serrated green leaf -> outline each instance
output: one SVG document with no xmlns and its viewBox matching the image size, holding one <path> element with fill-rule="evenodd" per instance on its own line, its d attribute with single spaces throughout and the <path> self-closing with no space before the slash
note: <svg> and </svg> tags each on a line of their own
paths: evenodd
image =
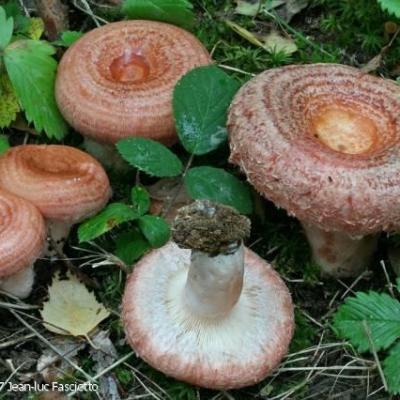
<svg viewBox="0 0 400 400">
<path fill-rule="evenodd" d="M 153 247 L 157 248 L 162 246 L 169 240 L 170 236 L 170 228 L 167 222 L 162 218 L 157 216 L 149 215 L 144 215 L 139 220 L 139 227 L 146 238 Z"/>
<path fill-rule="evenodd" d="M 0 50 L 4 50 L 6 47 L 10 42 L 12 35 L 14 27 L 14 23 L 13 18 L 7 18 L 6 13 L 3 7 L 0 6 Z"/>
<path fill-rule="evenodd" d="M 144 187 L 140 186 L 136 186 L 132 188 L 131 193 L 131 201 L 137 212 L 140 216 L 141 216 L 147 213 L 150 207 L 150 196 L 146 189 Z"/>
<path fill-rule="evenodd" d="M 115 241 L 116 246 L 115 253 L 126 265 L 131 265 L 143 255 L 146 251 L 150 249 L 150 245 L 148 241 L 144 238 L 142 234 L 137 231 L 132 231 L 128 232 L 124 232 L 118 235 Z"/>
<path fill-rule="evenodd" d="M 236 208 L 241 214 L 250 214 L 252 211 L 252 201 L 249 187 L 232 175 L 222 169 L 207 166 L 191 168 L 185 176 L 185 184 L 187 192 L 193 199 L 200 200 L 205 199 L 215 201 Z"/>
<path fill-rule="evenodd" d="M 388 387 L 388 391 L 392 394 L 400 394 L 400 343 L 397 343 L 390 351 L 389 355 L 383 362 L 383 370 L 386 380 Z"/>
<path fill-rule="evenodd" d="M 122 12 L 131 19 L 142 19 L 162 21 L 188 28 L 192 27 L 194 24 L 194 15 L 192 9 L 192 4 L 186 0 L 125 0 L 122 7 Z"/>
<path fill-rule="evenodd" d="M 18 0 L 11 0 L 6 3 L 3 7 L 6 13 L 7 17 L 12 17 L 14 21 L 14 33 L 25 33 L 25 32 L 29 25 L 29 18 L 23 15 L 23 11 L 20 4 Z"/>
<path fill-rule="evenodd" d="M 344 304 L 340 306 L 334 317 L 334 325 L 340 336 L 349 340 L 361 352 L 371 350 L 371 339 L 376 351 L 386 349 L 400 337 L 400 302 L 385 293 L 381 294 L 372 291 L 368 293 L 358 292 L 355 297 L 351 297 L 346 300 Z"/>
<path fill-rule="evenodd" d="M 198 67 L 186 74 L 177 84 L 174 90 L 173 99 L 173 109 L 178 135 L 182 144 L 188 152 L 198 155 L 205 154 L 217 148 L 227 137 L 226 123 L 227 115 L 227 110 L 239 86 L 238 82 L 229 76 L 216 66 Z"/>
<path fill-rule="evenodd" d="M 0 155 L 1 155 L 7 151 L 10 147 L 9 142 L 7 136 L 3 135 L 0 135 Z"/>
<path fill-rule="evenodd" d="M 26 115 L 28 122 L 33 122 L 36 130 L 40 132 L 44 130 L 49 138 L 62 139 L 67 132 L 67 126 L 58 109 L 56 104 L 54 90 L 55 77 L 57 66 L 57 62 L 51 57 L 55 52 L 54 48 L 47 43 L 42 41 L 32 40 L 19 40 L 14 42 L 5 49 L 4 56 L 4 60 L 7 72 Z"/>
<path fill-rule="evenodd" d="M 14 90 L 8 77 L 5 73 L 0 75 L 0 128 L 8 127 L 16 118 L 18 113 L 20 110 L 19 103 Z"/>
<path fill-rule="evenodd" d="M 162 144 L 152 140 L 143 138 L 128 138 L 119 141 L 116 146 L 121 155 L 129 164 L 150 175 L 158 177 L 173 177 L 182 174 L 183 166 L 178 157 Z"/>
<path fill-rule="evenodd" d="M 74 31 L 66 31 L 61 34 L 61 38 L 59 40 L 52 42 L 52 44 L 63 47 L 69 47 L 73 44 L 84 35 L 83 34 L 82 32 Z"/>
<path fill-rule="evenodd" d="M 378 0 L 378 2 L 383 10 L 389 12 L 387 13 L 392 14 L 394 15 L 398 18 L 400 18 L 400 0 Z"/>
<path fill-rule="evenodd" d="M 139 215 L 133 207 L 122 203 L 112 203 L 105 208 L 105 209 L 95 216 L 87 220 L 80 225 L 78 229 L 78 237 L 80 242 L 90 241 L 109 231 L 118 225 L 139 218 Z"/>
</svg>

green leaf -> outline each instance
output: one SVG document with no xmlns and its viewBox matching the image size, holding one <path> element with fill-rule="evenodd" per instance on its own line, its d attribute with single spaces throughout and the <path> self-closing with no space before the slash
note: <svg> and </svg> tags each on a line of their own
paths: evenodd
<svg viewBox="0 0 400 400">
<path fill-rule="evenodd" d="M 185 185 L 189 195 L 193 198 L 198 200 L 205 199 L 214 201 L 234 207 L 242 214 L 250 214 L 252 211 L 252 201 L 249 187 L 232 175 L 221 169 L 205 166 L 190 169 L 186 175 L 185 180 Z"/>
<path fill-rule="evenodd" d="M 355 297 L 351 297 L 346 300 L 344 304 L 340 306 L 334 317 L 334 325 L 340 336 L 349 340 L 361 352 L 371 350 L 370 340 L 372 340 L 375 350 L 387 349 L 396 339 L 400 337 L 400 302 L 391 297 L 385 293 L 380 294 L 372 291 L 368 293 L 358 292 Z"/>
<path fill-rule="evenodd" d="M 105 208 L 105 209 L 95 216 L 87 220 L 80 225 L 78 229 L 78 237 L 80 242 L 90 241 L 109 231 L 118 225 L 122 223 L 134 220 L 139 218 L 139 215 L 133 207 L 122 203 L 112 203 Z"/>
<path fill-rule="evenodd" d="M 147 191 L 144 187 L 140 186 L 136 186 L 132 188 L 131 193 L 131 201 L 137 212 L 140 216 L 141 216 L 147 213 L 150 207 L 150 202 L 151 202 L 149 193 Z"/>
<path fill-rule="evenodd" d="M 29 18 L 23 15 L 23 11 L 20 4 L 18 0 L 11 0 L 5 3 L 3 7 L 6 13 L 7 17 L 13 18 L 14 22 L 14 33 L 25 33 L 28 28 L 30 24 Z"/>
<path fill-rule="evenodd" d="M 398 18 L 400 18 L 400 1 L 398 0 L 378 0 L 378 2 L 383 10 L 389 12 L 387 13 L 392 14 L 394 15 Z"/>
<path fill-rule="evenodd" d="M 124 232 L 118 235 L 115 241 L 116 247 L 115 253 L 126 265 L 131 265 L 143 255 L 146 251 L 150 249 L 150 245 L 140 232 L 136 231 L 132 231 L 128 232 Z"/>
<path fill-rule="evenodd" d="M 32 40 L 17 40 L 7 47 L 4 53 L 4 60 L 8 75 L 25 112 L 28 121 L 34 123 L 35 129 L 40 133 L 43 129 L 49 138 L 53 138 L 62 139 L 67 132 L 67 126 L 58 109 L 55 101 L 54 86 L 57 63 L 51 56 L 55 53 L 54 48 L 47 43 L 42 41 Z"/>
<path fill-rule="evenodd" d="M 163 246 L 170 238 L 170 228 L 167 222 L 163 218 L 156 216 L 148 215 L 144 215 L 139 220 L 139 226 L 143 234 L 152 246 L 156 248 Z"/>
<path fill-rule="evenodd" d="M 182 174 L 183 166 L 178 157 L 162 144 L 152 140 L 143 138 L 128 138 L 119 141 L 116 146 L 121 155 L 129 164 L 150 175 L 158 177 L 173 177 Z"/>
<path fill-rule="evenodd" d="M 388 391 L 392 394 L 400 394 L 400 369 L 399 371 L 400 363 L 400 343 L 397 343 L 390 351 L 389 355 L 383 362 L 383 370 L 388 386 Z"/>
<path fill-rule="evenodd" d="M 82 32 L 74 31 L 66 31 L 61 34 L 61 38 L 58 40 L 51 43 L 55 45 L 63 47 L 69 47 L 73 44 L 84 35 L 83 34 Z"/>
<path fill-rule="evenodd" d="M 3 7 L 0 6 L 0 50 L 4 50 L 6 47 L 10 42 L 12 35 L 14 27 L 14 23 L 13 18 L 7 18 L 6 13 Z"/>
<path fill-rule="evenodd" d="M 205 154 L 217 148 L 227 137 L 226 123 L 227 115 L 227 111 L 234 95 L 237 91 L 239 87 L 239 83 L 216 66 L 207 66 L 194 69 L 185 75 L 177 84 L 174 90 L 173 99 L 173 109 L 178 135 L 182 144 L 188 152 L 198 155 Z"/>
<path fill-rule="evenodd" d="M 142 19 L 162 21 L 188 28 L 192 27 L 194 24 L 194 15 L 192 9 L 192 4 L 186 0 L 125 0 L 122 7 L 122 12 L 131 19 Z"/>
<path fill-rule="evenodd" d="M 9 142 L 7 136 L 3 135 L 0 135 L 0 155 L 1 155 L 7 151 L 10 147 Z"/>
<path fill-rule="evenodd" d="M 15 120 L 20 109 L 19 103 L 16 94 L 6 73 L 0 74 L 0 128 L 8 127 Z"/>
</svg>

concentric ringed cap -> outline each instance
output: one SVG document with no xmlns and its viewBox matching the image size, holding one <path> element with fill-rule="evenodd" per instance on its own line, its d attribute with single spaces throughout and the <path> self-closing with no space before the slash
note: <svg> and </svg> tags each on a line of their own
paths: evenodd
<svg viewBox="0 0 400 400">
<path fill-rule="evenodd" d="M 279 363 L 287 351 L 294 330 L 293 307 L 288 289 L 279 276 L 267 263 L 250 250 L 245 249 L 245 266 L 243 290 L 237 304 L 226 318 L 215 320 L 198 318 L 188 310 L 182 301 L 190 260 L 191 251 L 179 247 L 171 242 L 161 248 L 153 251 L 147 255 L 136 265 L 133 273 L 129 276 L 125 290 L 123 302 L 123 318 L 126 335 L 129 342 L 138 355 L 155 368 L 174 378 L 198 386 L 215 389 L 225 389 L 238 388 L 254 384 L 265 378 Z"/>
<path fill-rule="evenodd" d="M 108 201 L 111 195 L 111 190 L 108 178 L 102 166 L 90 155 L 73 147 L 61 145 L 21 145 L 9 149 L 5 154 L 0 157 L 0 187 L 31 202 L 38 207 L 46 219 L 69 223 L 76 223 L 100 211 Z"/>
<path fill-rule="evenodd" d="M 393 82 L 372 76 L 352 67 L 333 64 L 314 64 L 283 67 L 266 71 L 251 80 L 237 94 L 230 108 L 228 126 L 231 151 L 230 160 L 241 167 L 254 187 L 273 202 L 301 220 L 328 231 L 345 231 L 353 235 L 363 235 L 384 230 L 389 231 L 400 227 L 400 87 Z"/>
<path fill-rule="evenodd" d="M 152 21 L 137 20 L 112 23 L 93 30 L 86 34 L 66 51 L 59 65 L 56 83 L 56 97 L 60 110 L 68 122 L 79 132 L 100 142 L 113 143 L 125 137 L 134 136 L 147 137 L 170 145 L 176 141 L 176 136 L 172 112 L 172 95 L 175 84 L 186 73 L 193 68 L 210 63 L 210 57 L 206 49 L 192 34 L 178 27 L 164 23 Z"/>
<path fill-rule="evenodd" d="M 40 255 L 45 245 L 46 231 L 44 220 L 38 209 L 32 204 L 25 200 L 0 189 L 0 278 L 8 277 L 15 274 L 32 265 Z"/>
</svg>

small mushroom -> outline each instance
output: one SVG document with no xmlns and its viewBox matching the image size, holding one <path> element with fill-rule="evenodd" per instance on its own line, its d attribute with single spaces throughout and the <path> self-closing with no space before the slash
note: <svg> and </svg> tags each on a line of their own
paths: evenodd
<svg viewBox="0 0 400 400">
<path fill-rule="evenodd" d="M 172 111 L 172 95 L 175 84 L 183 75 L 193 68 L 210 63 L 210 57 L 206 49 L 191 33 L 172 25 L 153 21 L 137 20 L 112 23 L 90 31 L 67 50 L 59 65 L 56 83 L 56 97 L 60 110 L 68 122 L 85 137 L 87 151 L 92 151 L 106 163 L 113 157 L 113 148 L 112 144 L 125 137 L 136 136 L 146 137 L 170 145 L 177 141 Z"/>
<path fill-rule="evenodd" d="M 379 232 L 397 230 L 400 226 L 400 87 L 393 82 L 369 75 L 355 68 L 333 64 L 290 66 L 266 71 L 251 80 L 239 91 L 230 108 L 228 124 L 231 152 L 230 161 L 240 166 L 253 186 L 262 194 L 300 220 L 311 245 L 314 258 L 324 273 L 338 277 L 357 276 L 367 267 L 374 252 Z"/>
<path fill-rule="evenodd" d="M 90 155 L 72 147 L 61 145 L 22 145 L 11 148 L 0 157 L 0 187 L 33 203 L 41 212 L 47 221 L 49 236 L 58 249 L 62 249 L 63 244 L 69 233 L 72 226 L 96 213 L 104 207 L 111 195 L 109 180 L 102 166 Z"/>
<path fill-rule="evenodd" d="M 173 226 L 173 242 L 146 255 L 135 267 L 134 271 L 128 278 L 123 301 L 123 320 L 128 341 L 139 356 L 155 368 L 172 377 L 198 386 L 215 389 L 232 389 L 254 384 L 266 377 L 278 364 L 287 351 L 294 329 L 293 306 L 288 289 L 277 273 L 263 260 L 243 245 L 243 240 L 250 232 L 250 221 L 231 208 L 206 201 L 198 201 L 179 210 Z"/>
<path fill-rule="evenodd" d="M 46 231 L 44 219 L 38 209 L 31 203 L 4 190 L 0 189 L 0 289 L 20 298 L 27 298 L 31 292 L 34 279 L 34 275 L 33 264 L 45 248 Z"/>
</svg>

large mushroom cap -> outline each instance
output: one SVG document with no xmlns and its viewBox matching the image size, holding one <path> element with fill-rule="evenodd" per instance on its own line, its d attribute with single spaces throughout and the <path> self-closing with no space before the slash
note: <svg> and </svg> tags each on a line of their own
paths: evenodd
<svg viewBox="0 0 400 400">
<path fill-rule="evenodd" d="M 61 111 L 69 123 L 78 131 L 100 142 L 115 142 L 125 137 L 134 136 L 143 136 L 169 144 L 177 141 L 172 114 L 172 92 L 177 81 L 187 72 L 195 67 L 208 64 L 211 58 L 203 45 L 190 33 L 180 28 L 160 22 L 138 20 L 112 23 L 87 33 L 66 52 L 59 65 L 56 83 L 56 98 Z"/>
<path fill-rule="evenodd" d="M 171 242 L 160 249 L 152 251 L 137 264 L 126 285 L 123 303 L 123 319 L 128 340 L 140 357 L 159 370 L 172 377 L 199 386 L 217 389 L 237 388 L 257 383 L 272 371 L 286 353 L 292 336 L 294 324 L 291 297 L 285 285 L 276 272 L 263 260 L 246 248 L 243 290 L 237 303 L 227 317 L 217 320 L 196 318 L 183 304 L 182 297 L 187 277 L 191 251 L 180 248 Z"/>
<path fill-rule="evenodd" d="M 97 212 L 105 206 L 111 194 L 109 180 L 102 166 L 90 155 L 72 147 L 60 145 L 23 145 L 11 148 L 5 154 L 0 157 L 0 187 L 5 189 L 35 204 L 46 218 L 51 220 L 75 223 Z"/>
<path fill-rule="evenodd" d="M 391 230 L 400 227 L 400 88 L 393 82 L 372 76 L 352 67 L 332 64 L 317 64 L 313 65 L 292 66 L 268 70 L 254 78 L 241 89 L 234 100 L 230 110 L 228 123 L 231 149 L 231 161 L 240 166 L 256 189 L 278 205 L 305 222 L 311 223 L 325 230 L 346 231 L 353 235 L 362 235 L 384 230 Z"/>
<path fill-rule="evenodd" d="M 46 231 L 44 220 L 38 209 L 34 205 L 23 199 L 13 195 L 3 190 L 0 190 L 0 278 L 8 277 L 15 274 L 32 265 L 35 260 L 39 257 L 45 245 Z"/>
</svg>

